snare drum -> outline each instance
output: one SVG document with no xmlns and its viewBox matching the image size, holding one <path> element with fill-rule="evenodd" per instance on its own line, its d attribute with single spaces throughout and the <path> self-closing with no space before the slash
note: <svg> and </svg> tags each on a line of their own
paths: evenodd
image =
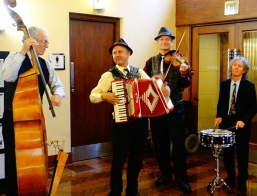
<svg viewBox="0 0 257 196">
<path fill-rule="evenodd" d="M 232 146 L 235 142 L 235 134 L 232 132 L 227 130 L 219 129 L 215 129 L 215 132 L 213 132 L 213 129 L 208 129 L 200 132 L 199 133 L 199 140 L 202 146 L 203 145 L 205 147 L 228 147 Z"/>
</svg>

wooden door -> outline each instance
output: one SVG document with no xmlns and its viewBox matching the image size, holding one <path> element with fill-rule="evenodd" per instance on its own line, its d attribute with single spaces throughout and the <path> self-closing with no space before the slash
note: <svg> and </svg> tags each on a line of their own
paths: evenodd
<svg viewBox="0 0 257 196">
<path fill-rule="evenodd" d="M 119 38 L 119 33 L 120 23 L 118 18 L 98 16 L 84 14 L 70 13 L 70 76 L 71 84 L 70 95 L 71 101 L 70 105 L 71 113 L 71 141 L 73 161 L 109 155 L 111 154 L 111 147 L 110 143 L 111 139 L 112 119 L 111 110 L 112 112 L 112 106 L 105 102 L 98 104 L 92 104 L 89 99 L 89 95 L 91 91 L 96 85 L 102 74 L 115 65 L 108 51 L 109 47 Z"/>
<path fill-rule="evenodd" d="M 257 43 L 257 39 L 256 38 L 251 41 L 252 42 L 248 44 L 252 45 L 249 47 L 253 48 L 250 53 L 253 53 L 248 55 L 246 50 L 244 50 L 244 41 L 245 35 L 243 34 L 250 32 L 257 32 L 257 22 L 255 21 L 251 21 L 253 22 L 236 23 L 236 38 L 237 36 L 236 43 L 236 47 L 239 48 L 243 56 L 247 58 L 249 60 L 250 68 L 250 72 L 249 70 L 250 75 L 249 76 L 249 80 L 255 84 L 256 91 L 257 93 L 257 67 L 256 60 L 257 58 L 256 53 L 257 49 L 256 47 Z M 257 116 L 256 114 L 252 122 L 251 137 L 250 142 L 254 143 L 254 149 L 257 150 L 257 131 L 256 133 L 257 125 Z M 257 158 L 254 159 L 257 161 Z"/>
</svg>

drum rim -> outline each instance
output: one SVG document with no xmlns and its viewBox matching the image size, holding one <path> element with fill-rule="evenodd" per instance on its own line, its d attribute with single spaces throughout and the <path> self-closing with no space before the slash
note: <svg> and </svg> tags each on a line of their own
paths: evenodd
<svg viewBox="0 0 257 196">
<path fill-rule="evenodd" d="M 206 129 L 201 131 L 200 132 L 200 133 L 204 133 L 219 134 L 224 134 L 222 133 L 226 134 L 230 134 L 233 133 L 233 132 L 226 129 L 217 129 L 216 128 L 214 133 L 213 130 L 215 129 Z"/>
<path fill-rule="evenodd" d="M 230 144 L 232 143 L 228 144 L 203 144 L 201 143 L 202 146 L 207 147 L 223 147 L 224 148 L 229 147 L 234 145 L 234 143 Z"/>
</svg>

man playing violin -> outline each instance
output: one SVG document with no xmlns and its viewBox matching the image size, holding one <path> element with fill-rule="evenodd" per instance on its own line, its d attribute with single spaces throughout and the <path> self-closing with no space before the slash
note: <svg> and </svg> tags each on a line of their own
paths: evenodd
<svg viewBox="0 0 257 196">
<path fill-rule="evenodd" d="M 190 193 L 191 189 L 187 179 L 187 172 L 185 143 L 185 124 L 183 111 L 184 111 L 182 98 L 183 90 L 189 86 L 191 81 L 189 75 L 189 66 L 181 61 L 179 66 L 175 66 L 177 62 L 175 54 L 177 52 L 171 49 L 175 36 L 173 36 L 171 30 L 163 26 L 155 39 L 159 50 L 159 54 L 153 56 L 147 60 L 144 70 L 149 76 L 161 76 L 170 88 L 170 98 L 174 106 L 174 111 L 168 114 L 150 119 L 151 125 L 152 138 L 154 145 L 156 156 L 161 174 L 154 184 L 158 186 L 172 182 L 172 175 L 173 173 L 181 190 L 186 193 Z M 173 168 L 170 163 L 170 140 L 173 144 L 172 153 L 174 163 Z"/>
<path fill-rule="evenodd" d="M 23 38 L 23 46 L 20 52 L 14 52 L 9 54 L 4 63 L 2 71 L 2 76 L 5 81 L 5 85 L 4 89 L 5 93 L 4 100 L 3 132 L 3 136 L 5 145 L 5 161 L 6 195 L 14 196 L 18 195 L 16 163 L 15 150 L 14 128 L 13 117 L 13 111 L 12 104 L 18 80 L 19 75 L 23 73 L 32 68 L 32 59 L 30 51 L 31 46 L 33 46 L 35 50 L 36 55 L 43 55 L 45 51 L 49 44 L 47 31 L 43 27 L 37 26 L 33 26 L 27 29 L 30 36 L 31 37 L 27 39 Z M 39 57 L 38 58 L 39 62 L 46 82 L 50 89 L 52 94 L 51 101 L 53 106 L 61 106 L 61 101 L 65 96 L 64 87 L 53 67 L 50 62 Z M 38 77 L 38 82 L 39 92 L 42 100 L 44 92 L 44 82 L 43 84 L 40 74 Z"/>
</svg>

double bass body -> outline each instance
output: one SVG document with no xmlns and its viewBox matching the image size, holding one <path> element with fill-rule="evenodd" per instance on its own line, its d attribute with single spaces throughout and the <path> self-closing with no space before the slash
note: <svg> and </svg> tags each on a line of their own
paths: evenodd
<svg viewBox="0 0 257 196">
<path fill-rule="evenodd" d="M 13 102 L 13 115 L 15 135 L 16 160 L 17 174 L 18 187 L 19 195 L 30 195 L 45 196 L 47 193 L 47 161 L 48 154 L 47 152 L 46 139 L 46 135 L 44 117 L 41 104 L 41 100 L 38 87 L 38 75 L 33 69 L 20 75 L 16 89 Z"/>
</svg>

